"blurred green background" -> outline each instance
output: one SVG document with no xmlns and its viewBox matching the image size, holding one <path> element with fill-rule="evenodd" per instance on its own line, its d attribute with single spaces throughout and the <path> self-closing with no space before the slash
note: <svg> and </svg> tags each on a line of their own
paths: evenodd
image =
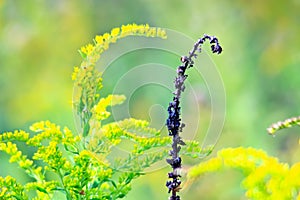
<svg viewBox="0 0 300 200">
<path fill-rule="evenodd" d="M 120 1 L 82 0 L 66 1 L 56 0 L 48 1 L 34 0 L 28 1 L 0 0 L 0 132 L 21 129 L 28 130 L 28 126 L 33 122 L 48 119 L 62 126 L 68 126 L 74 130 L 74 122 L 72 110 L 72 96 L 73 84 L 70 77 L 74 65 L 80 65 L 81 59 L 77 51 L 82 45 L 89 43 L 96 34 L 102 34 L 114 27 L 129 23 L 148 23 L 153 26 L 163 27 L 176 30 L 196 39 L 204 33 L 217 35 L 224 50 L 222 56 L 212 56 L 223 78 L 226 91 L 227 111 L 226 120 L 222 135 L 217 144 L 214 154 L 217 150 L 225 147 L 250 146 L 263 149 L 283 161 L 293 163 L 299 160 L 298 133 L 300 129 L 294 128 L 285 131 L 274 138 L 267 135 L 266 129 L 271 123 L 290 117 L 299 115 L 300 109 L 299 75 L 300 71 L 300 0 L 285 1 L 281 0 L 249 1 L 236 0 L 216 1 L 181 1 L 177 0 L 167 1 L 152 0 Z M 240 187 L 241 173 L 232 171 L 206 176 L 182 192 L 183 199 L 200 199 L 204 200 L 223 199 L 243 199 L 243 191 Z M 165 184 L 168 167 L 136 180 L 132 190 L 126 199 L 167 199 Z M 1 158 L 0 175 L 19 173 L 10 167 L 4 154 L 0 154 Z M 132 113 L 141 118 L 147 118 L 141 108 L 145 102 L 134 100 L 136 106 L 132 106 Z M 162 103 L 170 100 L 171 96 L 164 96 Z M 139 96 L 151 96 L 148 90 Z M 179 60 L 172 60 L 175 68 Z M 136 58 L 130 57 L 123 64 Z M 20 177 L 26 178 L 20 173 Z"/>
</svg>

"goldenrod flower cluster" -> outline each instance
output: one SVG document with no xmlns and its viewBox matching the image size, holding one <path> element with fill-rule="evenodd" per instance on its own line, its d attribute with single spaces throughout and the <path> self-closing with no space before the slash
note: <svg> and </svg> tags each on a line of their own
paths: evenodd
<svg viewBox="0 0 300 200">
<path fill-rule="evenodd" d="M 97 104 L 93 107 L 92 112 L 94 116 L 93 116 L 95 120 L 101 121 L 108 118 L 109 117 L 111 113 L 107 111 L 107 107 L 116 105 L 121 104 L 125 101 L 126 97 L 123 95 L 110 95 L 104 98 L 101 98 Z"/>
<path fill-rule="evenodd" d="M 95 70 L 96 63 L 99 59 L 101 54 L 108 49 L 110 44 L 115 42 L 119 39 L 129 36 L 138 36 L 153 37 L 166 38 L 166 31 L 160 28 L 151 27 L 148 25 L 127 24 L 120 27 L 113 28 L 110 33 L 105 33 L 102 35 L 97 35 L 94 39 L 94 44 L 88 44 L 82 47 L 79 52 L 83 58 L 83 62 L 81 63 L 80 67 L 75 67 L 72 76 L 72 80 L 74 80 L 76 88 L 75 89 L 74 101 L 73 103 L 79 117 L 83 126 L 83 132 L 82 134 L 85 138 L 91 130 L 90 123 L 93 113 L 94 112 L 99 120 L 106 118 L 109 114 L 102 105 L 99 104 L 100 96 L 100 90 L 102 87 L 102 73 Z M 106 100 L 102 98 L 103 102 Z"/>
<path fill-rule="evenodd" d="M 60 127 L 48 121 L 42 121 L 32 125 L 30 129 L 38 134 L 30 138 L 28 133 L 21 130 L 12 132 L 8 132 L 1 134 L 0 141 L 0 150 L 10 155 L 10 162 L 16 162 L 20 167 L 24 169 L 27 174 L 35 180 L 34 182 L 30 182 L 22 186 L 13 179 L 9 177 L 4 178 L 0 177 L 1 183 L 4 184 L 0 195 L 0 199 L 14 199 L 9 195 L 18 192 L 18 187 L 22 188 L 22 198 L 15 195 L 16 199 L 28 199 L 26 195 L 29 190 L 33 190 L 37 191 L 36 199 L 51 199 L 54 191 L 61 184 L 56 181 L 45 181 L 45 172 L 50 170 L 56 172 L 69 171 L 72 167 L 70 163 L 59 148 L 60 145 L 64 145 L 65 150 L 73 149 L 78 151 L 78 148 L 75 148 L 80 139 L 80 137 L 73 135 L 71 131 L 67 128 L 62 131 L 61 132 Z M 19 151 L 15 141 L 24 142 L 29 146 L 33 146 L 37 147 L 37 151 L 33 155 L 32 159 L 28 159 L 26 155 L 23 155 L 21 151 Z M 41 160 L 48 165 L 43 167 L 35 165 L 35 160 Z M 14 182 L 14 188 L 9 188 L 9 183 Z"/>
<path fill-rule="evenodd" d="M 165 30 L 164 30 L 160 28 L 151 27 L 147 24 L 143 25 L 143 24 L 139 25 L 135 24 L 128 24 L 126 25 L 122 25 L 121 28 L 117 27 L 112 29 L 110 33 L 106 33 L 102 35 L 97 35 L 94 40 L 96 44 L 88 44 L 82 47 L 81 47 L 80 51 L 84 58 L 93 54 L 98 54 L 98 56 L 106 50 L 108 49 L 110 44 L 115 42 L 119 39 L 132 35 L 133 36 L 157 37 L 159 37 L 165 39 L 167 36 Z"/>
<path fill-rule="evenodd" d="M 29 133 L 25 133 L 27 132 L 21 130 L 21 131 L 10 132 L 4 133 L 1 135 L 0 142 L 0 151 L 2 151 L 6 153 L 11 156 L 9 162 L 13 163 L 14 162 L 18 163 L 20 167 L 24 169 L 28 174 L 37 180 L 42 180 L 44 177 L 42 173 L 41 172 L 41 168 L 34 165 L 32 160 L 28 159 L 26 155 L 23 155 L 21 151 L 19 151 L 17 145 L 10 141 L 20 141 L 27 142 L 29 138 Z"/>
<path fill-rule="evenodd" d="M 28 197 L 25 192 L 24 189 L 24 188 L 21 184 L 17 183 L 16 179 L 10 176 L 8 176 L 4 178 L 0 176 L 0 199 L 28 199 Z"/>
<path fill-rule="evenodd" d="M 4 142 L 7 141 L 15 141 L 13 140 L 22 141 L 27 141 L 29 137 L 29 134 L 24 131 L 20 130 L 17 130 L 13 132 L 6 132 L 1 134 L 0 137 L 0 141 Z"/>
<path fill-rule="evenodd" d="M 143 120 L 139 120 L 131 118 L 125 119 L 121 121 L 109 123 L 100 127 L 90 140 L 89 145 L 89 149 L 94 152 L 104 152 L 109 153 L 112 146 L 118 145 L 122 140 L 129 140 L 134 143 L 132 151 L 133 154 L 143 154 L 147 150 L 151 148 L 166 146 L 168 144 L 170 144 L 170 139 L 167 137 L 159 137 L 160 132 L 155 129 L 149 127 L 149 123 Z"/>
<path fill-rule="evenodd" d="M 59 126 L 49 121 L 43 121 L 33 124 L 29 129 L 37 134 L 30 138 L 29 134 L 22 130 L 13 132 L 3 133 L 0 142 L 0 150 L 5 152 L 11 156 L 10 162 L 17 162 L 21 168 L 25 169 L 26 173 L 35 179 L 35 181 L 27 183 L 23 186 L 16 182 L 16 180 L 9 177 L 3 178 L 0 181 L 3 186 L 1 192 L 1 198 L 7 199 L 13 195 L 22 195 L 22 199 L 27 199 L 27 193 L 31 190 L 36 190 L 36 197 L 33 199 L 53 199 L 54 191 L 61 190 L 66 194 L 67 199 L 79 199 L 83 195 L 88 198 L 103 198 L 106 196 L 112 196 L 116 199 L 124 196 L 129 192 L 131 180 L 141 175 L 142 171 L 154 163 L 167 157 L 168 153 L 168 148 L 164 148 L 170 143 L 170 137 L 160 137 L 160 132 L 155 129 L 149 127 L 149 123 L 143 120 L 131 119 L 127 119 L 120 121 L 107 124 L 99 128 L 99 135 L 95 135 L 96 145 L 99 151 L 90 147 L 85 147 L 89 149 L 81 149 L 85 142 L 78 136 L 74 136 L 70 129 L 66 127 L 62 130 Z M 126 157 L 120 158 L 113 163 L 109 162 L 106 157 L 110 154 L 111 147 L 117 145 L 119 141 L 127 139 L 136 142 L 130 154 Z M 27 145 L 38 147 L 33 156 L 30 160 L 18 150 L 17 145 L 12 141 L 24 141 Z M 186 149 L 182 153 L 192 153 L 199 144 L 196 142 L 187 141 Z M 61 180 L 59 181 L 53 180 L 45 181 L 45 173 L 49 172 L 56 173 Z M 36 166 L 35 160 L 42 160 L 46 165 L 44 166 Z M 148 150 L 154 148 L 163 148 L 160 151 L 146 152 Z M 124 171 L 119 176 L 117 173 Z M 14 184 L 14 188 L 8 186 Z M 112 96 L 109 101 L 113 101 Z M 101 145 L 106 147 L 101 149 Z M 120 176 L 124 178 L 116 178 Z"/>
<path fill-rule="evenodd" d="M 188 179 L 194 179 L 208 172 L 215 172 L 225 168 L 229 168 L 238 169 L 242 171 L 245 177 L 242 184 L 246 191 L 246 197 L 250 199 L 255 199 L 259 200 L 263 199 L 278 200 L 300 199 L 300 163 L 297 163 L 290 167 L 288 164 L 279 162 L 277 158 L 269 156 L 263 151 L 252 148 L 246 148 L 241 147 L 237 148 L 228 148 L 219 151 L 217 157 L 201 163 L 198 166 L 192 167 L 188 173 Z"/>
</svg>

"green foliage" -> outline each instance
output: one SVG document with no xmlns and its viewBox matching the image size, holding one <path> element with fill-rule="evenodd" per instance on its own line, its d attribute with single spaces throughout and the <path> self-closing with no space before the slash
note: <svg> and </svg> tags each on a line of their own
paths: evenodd
<svg viewBox="0 0 300 200">
<path fill-rule="evenodd" d="M 22 185 L 14 178 L 10 176 L 4 178 L 0 177 L 0 199 L 54 199 L 59 192 L 68 199 L 116 199 L 125 197 L 130 190 L 132 180 L 142 175 L 145 169 L 155 163 L 167 157 L 171 144 L 171 139 L 167 137 L 162 137 L 159 131 L 150 127 L 148 122 L 131 118 L 109 123 L 102 123 L 112 114 L 107 110 L 107 106 L 114 106 L 122 103 L 126 97 L 122 95 L 109 95 L 105 97 L 101 97 L 102 79 L 101 72 L 95 71 L 95 64 L 100 57 L 101 53 L 109 48 L 109 44 L 115 42 L 119 39 L 130 35 L 166 38 L 165 32 L 159 28 L 151 28 L 147 25 L 130 24 L 119 28 L 115 28 L 111 32 L 95 38 L 94 43 L 81 48 L 80 53 L 83 59 L 80 67 L 75 67 L 72 78 L 75 82 L 75 87 L 74 107 L 80 120 L 81 128 L 80 132 L 77 136 L 67 127 L 62 128 L 49 121 L 42 121 L 34 124 L 30 127 L 31 133 L 20 130 L 12 132 L 6 132 L 0 135 L 0 150 L 10 155 L 10 162 L 18 164 L 33 180 Z M 187 145 L 183 147 L 182 154 L 193 157 L 202 157 L 208 155 L 213 148 L 201 149 L 197 141 L 185 141 Z M 36 150 L 30 159 L 20 151 L 17 145 L 21 142 Z M 115 155 L 114 150 L 125 141 L 133 143 L 126 150 L 125 155 Z"/>
</svg>

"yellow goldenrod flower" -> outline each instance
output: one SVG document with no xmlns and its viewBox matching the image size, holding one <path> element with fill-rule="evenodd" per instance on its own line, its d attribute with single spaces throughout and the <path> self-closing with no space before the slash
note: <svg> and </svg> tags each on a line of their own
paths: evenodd
<svg viewBox="0 0 300 200">
<path fill-rule="evenodd" d="M 0 197 L 4 197 L 5 193 L 8 192 L 8 188 L 4 187 L 2 187 L 1 190 Z"/>
<path fill-rule="evenodd" d="M 103 43 L 103 36 L 101 35 L 97 35 L 95 38 L 95 40 L 97 44 L 98 45 L 102 45 Z"/>
<path fill-rule="evenodd" d="M 100 189 L 102 190 L 106 190 L 110 188 L 110 185 L 106 182 L 105 182 L 101 184 Z"/>
<path fill-rule="evenodd" d="M 118 36 L 120 32 L 120 28 L 118 27 L 113 29 L 112 28 L 111 35 L 113 37 L 114 37 Z"/>
<path fill-rule="evenodd" d="M 19 166 L 22 168 L 26 168 L 30 167 L 33 163 L 33 161 L 26 159 L 27 160 L 22 160 L 19 162 Z"/>
<path fill-rule="evenodd" d="M 108 33 L 104 33 L 106 34 L 103 34 L 103 40 L 106 42 L 108 42 L 111 37 L 112 36 Z"/>
<path fill-rule="evenodd" d="M 87 45 L 80 48 L 82 49 L 80 49 L 82 53 L 83 53 L 88 56 L 93 52 L 94 48 L 95 47 L 91 44 L 89 44 Z"/>
<path fill-rule="evenodd" d="M 112 106 L 123 103 L 125 100 L 126 99 L 124 95 L 110 95 L 105 98 L 101 98 L 98 103 L 99 104 L 95 105 L 92 111 L 96 119 L 100 121 L 105 119 L 109 117 L 111 113 L 106 110 L 108 106 Z"/>
<path fill-rule="evenodd" d="M 167 37 L 166 31 L 160 28 L 157 28 L 157 37 L 162 37 L 160 38 L 166 39 Z"/>
<path fill-rule="evenodd" d="M 18 152 L 10 157 L 9 162 L 11 163 L 19 161 L 21 159 L 22 153 L 23 152 L 19 151 Z"/>
<path fill-rule="evenodd" d="M 35 132 L 42 131 L 44 129 L 45 123 L 46 122 L 43 121 L 35 123 L 31 126 L 30 125 L 30 130 Z"/>
<path fill-rule="evenodd" d="M 79 71 L 79 67 L 75 66 L 72 74 L 72 80 L 76 80 L 77 79 L 77 75 Z"/>
</svg>

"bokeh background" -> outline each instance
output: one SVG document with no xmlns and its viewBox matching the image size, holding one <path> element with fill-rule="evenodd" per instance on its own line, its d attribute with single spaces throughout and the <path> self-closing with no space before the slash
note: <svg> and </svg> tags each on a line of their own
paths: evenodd
<svg viewBox="0 0 300 200">
<path fill-rule="evenodd" d="M 236 0 L 219 1 L 215 0 L 208 1 L 152 0 L 120 1 L 84 0 L 64 1 L 56 0 L 48 1 L 34 0 L 28 1 L 0 0 L 0 132 L 22 129 L 28 130 L 28 126 L 33 122 L 48 119 L 63 126 L 67 126 L 75 131 L 72 103 L 73 84 L 71 80 L 72 67 L 80 64 L 81 59 L 77 50 L 83 45 L 89 43 L 96 34 L 102 34 L 114 27 L 129 23 L 148 23 L 153 26 L 169 28 L 183 33 L 195 39 L 205 33 L 217 35 L 224 49 L 222 56 L 213 56 L 213 60 L 221 74 L 226 90 L 226 119 L 223 131 L 212 156 L 220 149 L 227 147 L 250 146 L 262 149 L 285 162 L 292 163 L 299 161 L 298 128 L 287 129 L 274 138 L 267 135 L 266 128 L 274 122 L 300 114 L 299 93 L 300 53 L 300 0 L 285 1 L 281 0 L 250 1 Z M 235 171 L 223 171 L 225 172 L 205 176 L 182 192 L 183 199 L 201 199 L 205 200 L 222 199 L 244 199 L 242 190 L 240 186 L 241 174 Z M 150 173 L 134 182 L 132 191 L 125 199 L 131 200 L 143 198 L 144 200 L 157 199 L 167 199 L 165 184 L 167 168 Z M 158 89 L 149 88 L 135 93 L 130 110 L 134 117 L 149 119 L 144 106 L 157 101 L 165 107 L 172 96 L 157 97 Z M 27 178 L 13 166 L 8 164 L 6 155 L 1 154 L 0 175 L 17 174 L 22 182 Z M 130 65 L 142 55 L 129 56 L 119 67 Z M 153 58 L 164 60 L 169 59 L 175 69 L 178 62 L 173 56 L 165 57 L 154 56 Z M 203 106 L 203 127 L 209 116 L 205 103 L 191 106 Z M 202 99 L 209 98 L 203 89 Z M 205 88 L 205 84 L 200 81 L 195 83 Z M 186 119 L 195 117 L 185 114 Z M 105 91 L 110 91 L 109 84 Z"/>
</svg>

